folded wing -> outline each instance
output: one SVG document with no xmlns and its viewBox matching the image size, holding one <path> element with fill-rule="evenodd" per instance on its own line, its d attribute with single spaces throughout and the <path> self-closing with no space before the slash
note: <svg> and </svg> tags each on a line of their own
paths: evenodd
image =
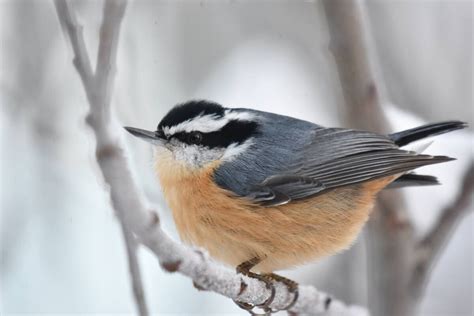
<svg viewBox="0 0 474 316">
<path fill-rule="evenodd" d="M 284 204 L 294 200 L 299 200 L 323 193 L 330 189 L 363 182 L 397 174 L 402 174 L 410 170 L 423 166 L 452 160 L 452 157 L 421 155 L 411 152 L 402 150 L 395 144 L 393 140 L 387 137 L 368 132 L 345 129 L 329 128 L 331 129 L 315 129 L 310 143 L 306 147 L 300 158 L 287 167 L 286 171 L 268 177 L 262 182 L 253 188 L 246 197 L 264 205 L 271 206 Z"/>
</svg>

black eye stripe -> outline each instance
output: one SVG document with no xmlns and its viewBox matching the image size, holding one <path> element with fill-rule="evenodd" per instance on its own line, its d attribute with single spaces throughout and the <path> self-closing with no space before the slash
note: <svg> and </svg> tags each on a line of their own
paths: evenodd
<svg viewBox="0 0 474 316">
<path fill-rule="evenodd" d="M 191 143 L 196 144 L 200 144 L 202 142 L 203 136 L 201 132 L 194 131 L 196 132 L 189 133 L 188 136 L 188 141 Z"/>
<path fill-rule="evenodd" d="M 206 133 L 201 133 L 202 137 L 200 141 L 200 145 L 211 148 L 215 148 L 219 147 L 224 148 L 233 143 L 241 144 L 251 137 L 258 133 L 258 123 L 250 121 L 241 121 L 235 120 L 228 123 L 218 131 Z M 175 138 L 182 142 L 189 144 L 195 144 L 192 140 L 193 136 L 192 133 L 181 132 L 173 135 L 172 138 Z"/>
</svg>

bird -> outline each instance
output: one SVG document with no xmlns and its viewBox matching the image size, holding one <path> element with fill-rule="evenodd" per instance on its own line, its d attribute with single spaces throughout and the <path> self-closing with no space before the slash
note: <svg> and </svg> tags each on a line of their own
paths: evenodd
<svg viewBox="0 0 474 316">
<path fill-rule="evenodd" d="M 415 174 L 412 170 L 423 166 L 451 161 L 451 157 L 426 155 L 407 148 L 410 144 L 428 137 L 464 128 L 466 123 L 459 121 L 448 121 L 425 125 L 387 135 L 345 128 L 330 128 L 292 117 L 246 108 L 229 108 L 208 100 L 192 100 L 174 106 L 161 120 L 154 131 L 130 127 L 124 127 L 131 134 L 152 144 L 154 149 L 154 168 L 180 237 L 185 243 L 206 249 L 212 258 L 236 268 L 237 272 L 263 281 L 272 291 L 271 297 L 259 306 L 267 312 L 275 294 L 272 281 L 283 282 L 295 296 L 284 310 L 291 308 L 298 298 L 298 286 L 296 282 L 274 273 L 278 270 L 286 269 L 338 253 L 350 247 L 368 219 L 378 193 L 387 188 L 439 184 L 435 176 Z M 255 306 L 237 302 L 241 308 L 250 309 Z"/>
</svg>

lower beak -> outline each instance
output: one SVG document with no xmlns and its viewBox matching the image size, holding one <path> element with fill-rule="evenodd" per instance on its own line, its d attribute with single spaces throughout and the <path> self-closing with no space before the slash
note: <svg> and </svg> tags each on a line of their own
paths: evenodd
<svg viewBox="0 0 474 316">
<path fill-rule="evenodd" d="M 128 132 L 137 137 L 142 139 L 142 140 L 146 141 L 155 145 L 161 145 L 164 143 L 164 139 L 156 132 L 149 131 L 136 128 L 132 127 L 124 127 Z"/>
</svg>

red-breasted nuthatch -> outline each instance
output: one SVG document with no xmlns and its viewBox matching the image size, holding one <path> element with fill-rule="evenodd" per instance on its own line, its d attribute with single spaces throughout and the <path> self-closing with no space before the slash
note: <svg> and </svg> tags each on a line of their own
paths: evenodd
<svg viewBox="0 0 474 316">
<path fill-rule="evenodd" d="M 467 124 L 457 121 L 435 123 L 384 136 L 369 132 L 339 128 L 327 128 L 305 121 L 285 116 L 243 108 L 230 109 L 209 101 L 191 101 L 175 107 L 162 119 L 155 132 L 126 127 L 130 133 L 155 145 L 155 166 L 165 198 L 172 211 L 176 226 L 183 241 L 207 249 L 212 257 L 236 267 L 239 272 L 263 280 L 269 286 L 271 279 L 283 282 L 295 293 L 292 305 L 297 299 L 297 283 L 276 275 L 272 271 L 287 268 L 333 254 L 349 247 L 367 220 L 378 192 L 386 187 L 437 184 L 436 177 L 407 173 L 415 168 L 453 160 L 445 156 L 430 156 L 402 149 L 405 145 L 429 136 L 464 128 Z M 269 299 L 264 306 L 271 304 Z"/>
</svg>

